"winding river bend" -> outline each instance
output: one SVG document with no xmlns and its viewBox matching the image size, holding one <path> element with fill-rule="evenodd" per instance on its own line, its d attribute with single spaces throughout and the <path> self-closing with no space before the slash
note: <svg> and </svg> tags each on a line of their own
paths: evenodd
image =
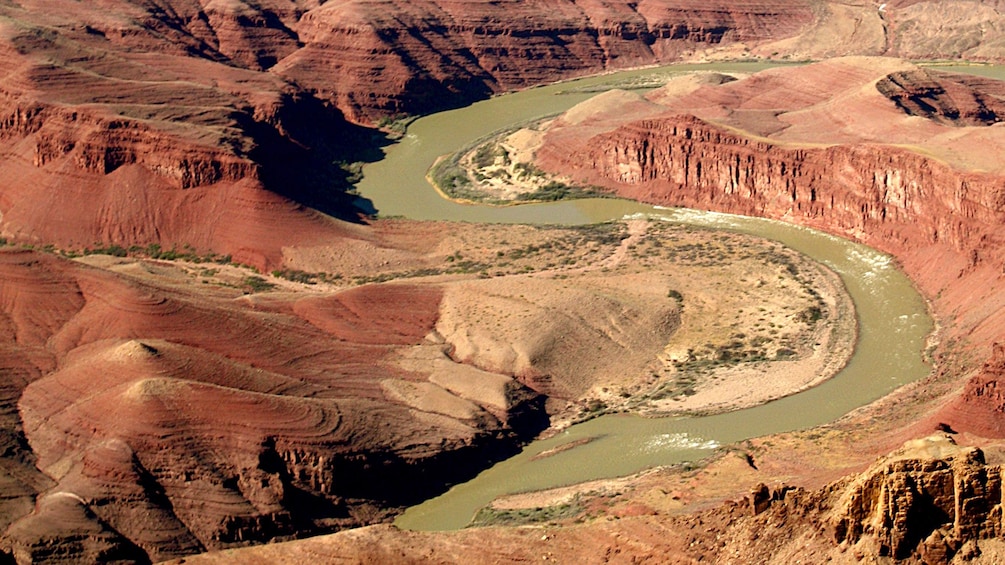
<svg viewBox="0 0 1005 565">
<path fill-rule="evenodd" d="M 686 210 L 663 209 L 622 200 L 594 199 L 498 208 L 455 204 L 441 198 L 425 181 L 425 172 L 437 157 L 457 150 L 469 142 L 514 123 L 561 112 L 595 93 L 583 92 L 654 74 L 700 70 L 752 72 L 771 66 L 761 63 L 685 65 L 619 73 L 537 88 L 493 98 L 462 109 L 435 114 L 413 122 L 402 142 L 388 148 L 384 160 L 364 168 L 364 178 L 357 190 L 383 215 L 425 220 L 553 224 L 580 224 L 618 219 L 634 215 L 743 232 L 777 240 L 830 267 L 841 276 L 855 304 L 859 320 L 859 342 L 849 363 L 838 375 L 815 388 L 753 408 L 707 417 L 653 419 L 614 414 L 579 424 L 547 440 L 533 442 L 518 455 L 494 466 L 472 480 L 405 512 L 396 523 L 402 528 L 432 530 L 464 528 L 475 511 L 500 495 L 629 474 L 651 467 L 701 459 L 719 446 L 753 437 L 805 428 L 826 423 L 928 374 L 929 368 L 922 360 L 922 351 L 932 327 L 923 299 L 887 256 L 861 245 L 816 231 L 768 220 Z M 534 461 L 537 453 L 586 438 L 594 440 Z"/>
</svg>

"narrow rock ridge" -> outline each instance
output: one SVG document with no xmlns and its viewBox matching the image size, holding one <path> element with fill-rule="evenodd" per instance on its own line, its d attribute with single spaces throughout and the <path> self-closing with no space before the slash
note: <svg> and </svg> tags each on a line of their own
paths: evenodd
<svg viewBox="0 0 1005 565">
<path fill-rule="evenodd" d="M 877 89 L 885 96 L 893 101 L 908 114 L 923 117 L 956 127 L 971 126 L 989 126 L 1005 119 L 1005 105 L 1000 98 L 971 87 L 975 83 L 979 83 L 980 79 L 958 75 L 936 74 L 931 71 L 916 70 L 891 74 L 877 83 Z"/>
</svg>

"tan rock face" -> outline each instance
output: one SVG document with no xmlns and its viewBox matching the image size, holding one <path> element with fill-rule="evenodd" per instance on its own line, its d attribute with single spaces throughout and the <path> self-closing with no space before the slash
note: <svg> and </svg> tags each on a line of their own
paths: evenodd
<svg viewBox="0 0 1005 565">
<path fill-rule="evenodd" d="M 1000 1 L 992 0 L 947 4 L 935 1 L 900 0 L 888 3 L 888 10 L 884 17 L 888 31 L 888 46 L 894 54 L 908 58 L 927 59 L 932 53 L 944 53 L 945 58 L 978 61 L 1000 60 L 1002 44 L 997 34 L 1003 24 Z"/>
<path fill-rule="evenodd" d="M 913 557 L 929 563 L 946 562 L 968 541 L 999 538 L 1002 532 L 1002 510 L 1001 467 L 985 465 L 983 453 L 978 448 L 948 449 L 954 453 L 938 458 L 902 458 L 895 455 L 893 461 L 881 462 L 846 486 L 832 511 L 830 521 L 835 541 L 840 544 L 870 546 L 879 554 L 901 559 Z M 916 442 L 942 441 L 933 439 Z"/>
</svg>

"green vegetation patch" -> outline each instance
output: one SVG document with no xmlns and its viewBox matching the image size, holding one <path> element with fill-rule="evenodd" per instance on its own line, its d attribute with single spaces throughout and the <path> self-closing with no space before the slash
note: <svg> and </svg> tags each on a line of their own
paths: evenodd
<svg viewBox="0 0 1005 565">
<path fill-rule="evenodd" d="M 449 198 L 495 205 L 549 201 L 579 198 L 606 197 L 607 194 L 593 187 L 578 186 L 550 179 L 546 173 L 531 163 L 514 163 L 508 151 L 499 141 L 527 124 L 522 124 L 479 139 L 456 152 L 439 160 L 429 171 L 428 176 L 432 183 Z M 493 180 L 504 185 L 528 184 L 527 190 L 509 198 L 500 198 L 498 190 L 488 183 Z"/>
<path fill-rule="evenodd" d="M 586 508 L 582 505 L 578 495 L 572 502 L 544 507 L 516 509 L 499 509 L 488 507 L 481 508 L 471 522 L 470 527 L 499 526 L 515 526 L 575 519 L 585 512 Z"/>
</svg>

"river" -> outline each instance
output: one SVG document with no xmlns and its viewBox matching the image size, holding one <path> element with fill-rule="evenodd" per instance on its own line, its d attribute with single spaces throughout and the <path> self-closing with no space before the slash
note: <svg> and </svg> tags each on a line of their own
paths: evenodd
<svg viewBox="0 0 1005 565">
<path fill-rule="evenodd" d="M 761 62 L 706 65 L 684 65 L 604 75 L 507 94 L 463 108 L 427 116 L 412 123 L 401 142 L 387 148 L 385 159 L 364 168 L 364 178 L 356 190 L 383 216 L 401 216 L 421 220 L 555 224 L 582 224 L 642 215 L 652 218 L 744 232 L 777 240 L 825 264 L 841 276 L 855 304 L 859 320 L 859 341 L 851 360 L 838 375 L 815 388 L 753 408 L 708 417 L 650 418 L 611 414 L 574 426 L 552 438 L 533 442 L 519 454 L 482 472 L 474 479 L 405 512 L 395 524 L 408 529 L 437 530 L 463 528 L 478 509 L 500 495 L 630 474 L 647 468 L 702 459 L 721 446 L 748 438 L 811 427 L 832 421 L 930 372 L 921 358 L 932 325 L 923 300 L 889 257 L 862 245 L 816 231 L 768 220 L 686 210 L 669 210 L 617 199 L 589 199 L 499 208 L 457 204 L 441 198 L 424 179 L 426 171 L 437 157 L 455 151 L 474 140 L 512 124 L 561 112 L 595 94 L 587 91 L 649 75 L 702 70 L 753 72 L 772 66 Z M 545 458 L 533 459 L 537 453 L 586 438 L 594 440 Z"/>
</svg>

